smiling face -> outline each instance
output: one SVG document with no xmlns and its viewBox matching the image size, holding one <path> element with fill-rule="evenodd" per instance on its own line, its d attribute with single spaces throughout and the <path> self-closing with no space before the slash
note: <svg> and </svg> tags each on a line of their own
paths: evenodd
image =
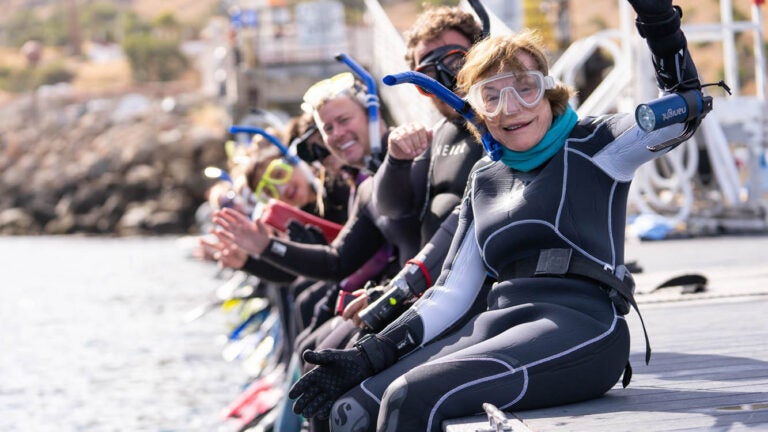
<svg viewBox="0 0 768 432">
<path fill-rule="evenodd" d="M 301 170 L 289 164 L 280 157 L 268 158 L 253 161 L 245 173 L 248 179 L 248 185 L 259 200 L 276 199 L 297 207 L 302 207 L 315 201 L 317 196 L 309 180 Z"/>
<path fill-rule="evenodd" d="M 549 70 L 546 52 L 542 40 L 537 32 L 529 30 L 514 34 L 495 36 L 484 39 L 473 46 L 466 57 L 465 63 L 457 77 L 457 87 L 468 99 L 477 115 L 477 127 L 470 123 L 469 127 L 479 141 L 486 130 L 507 149 L 519 152 L 526 151 L 539 143 L 551 126 L 554 118 L 566 112 L 569 100 L 574 94 L 572 88 L 548 77 Z M 540 93 L 542 85 L 545 91 Z"/>
<path fill-rule="evenodd" d="M 298 169 L 294 169 L 287 183 L 278 188 L 279 194 L 279 200 L 283 201 L 293 206 L 302 207 L 315 201 L 315 194 L 307 178 Z"/>
<path fill-rule="evenodd" d="M 502 99 L 505 104 L 497 115 L 485 118 L 485 124 L 491 134 L 498 141 L 507 148 L 513 151 L 522 152 L 527 150 L 539 143 L 551 126 L 554 117 L 551 105 L 546 98 L 542 98 L 537 104 L 530 108 L 525 106 L 515 97 L 510 94 Z M 515 55 L 526 70 L 533 71 L 537 70 L 535 61 L 528 53 L 521 51 Z M 501 72 L 520 72 L 511 70 Z"/>
<path fill-rule="evenodd" d="M 360 168 L 365 167 L 365 157 L 370 154 L 370 147 L 368 131 L 368 119 L 366 113 L 359 103 L 347 96 L 343 95 L 324 102 L 316 111 L 316 121 L 328 149 L 332 154 L 348 165 Z"/>
</svg>

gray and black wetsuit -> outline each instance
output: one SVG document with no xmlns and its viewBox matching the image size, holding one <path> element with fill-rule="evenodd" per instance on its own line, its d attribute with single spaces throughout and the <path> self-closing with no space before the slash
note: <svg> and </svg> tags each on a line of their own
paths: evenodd
<svg viewBox="0 0 768 432">
<path fill-rule="evenodd" d="M 609 286 L 580 272 L 580 268 L 598 269 L 612 278 L 626 280 L 623 251 L 627 195 L 634 172 L 641 164 L 661 155 L 645 148 L 680 134 L 682 126 L 676 125 L 648 134 L 639 129 L 629 114 L 582 119 L 576 126 L 562 149 L 543 165 L 530 172 L 521 172 L 483 158 L 474 169 L 462 205 L 457 232 L 436 284 L 392 324 L 377 335 L 397 343 L 399 361 L 366 380 L 338 399 L 332 409 L 330 423 L 333 431 L 440 431 L 444 419 L 479 414 L 485 401 L 505 410 L 541 408 L 584 400 L 602 395 L 618 381 L 628 362 L 630 338 L 624 315 L 628 310 L 626 302 L 610 296 Z M 487 310 L 472 317 L 463 327 L 446 334 L 445 330 L 468 313 L 488 274 L 497 279 L 487 298 Z"/>
</svg>

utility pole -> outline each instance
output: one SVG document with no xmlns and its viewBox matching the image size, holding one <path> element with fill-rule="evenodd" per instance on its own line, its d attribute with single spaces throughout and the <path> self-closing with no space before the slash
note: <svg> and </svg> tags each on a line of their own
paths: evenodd
<svg viewBox="0 0 768 432">
<path fill-rule="evenodd" d="M 68 0 L 68 11 L 69 37 L 69 49 L 70 55 L 77 56 L 82 55 L 81 44 L 81 31 L 77 4 L 77 0 Z"/>
<path fill-rule="evenodd" d="M 569 0 L 557 0 L 557 24 L 558 32 L 557 38 L 559 51 L 562 52 L 566 50 L 571 43 L 570 21 L 569 12 Z"/>
</svg>

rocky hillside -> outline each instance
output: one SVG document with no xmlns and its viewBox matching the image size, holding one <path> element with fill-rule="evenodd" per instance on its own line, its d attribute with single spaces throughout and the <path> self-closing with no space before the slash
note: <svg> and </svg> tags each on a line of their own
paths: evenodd
<svg viewBox="0 0 768 432">
<path fill-rule="evenodd" d="M 211 182 L 201 174 L 206 165 L 222 165 L 225 159 L 223 147 L 224 130 L 197 125 L 192 120 L 204 102 L 192 93 L 182 93 L 161 99 L 151 92 L 135 93 L 114 97 L 77 101 L 65 87 L 58 91 L 51 89 L 4 106 L 0 115 L 0 234 L 66 234 L 77 233 L 126 235 L 176 233 L 185 233 L 195 229 L 194 214 Z"/>
</svg>

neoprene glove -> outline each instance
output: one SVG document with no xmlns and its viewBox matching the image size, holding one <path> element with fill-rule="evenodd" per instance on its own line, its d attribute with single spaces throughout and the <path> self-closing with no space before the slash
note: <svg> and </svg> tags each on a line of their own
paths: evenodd
<svg viewBox="0 0 768 432">
<path fill-rule="evenodd" d="M 309 244 L 320 244 L 324 245 L 328 243 L 321 230 L 315 226 L 310 224 L 304 225 L 294 219 L 287 224 L 287 230 L 290 240 L 297 242 Z"/>
<path fill-rule="evenodd" d="M 321 420 L 328 418 L 333 404 L 344 393 L 367 378 L 384 369 L 396 361 L 396 348 L 388 341 L 375 335 L 368 335 L 359 341 L 354 348 L 345 350 L 329 349 L 318 351 L 305 351 L 302 356 L 305 362 L 317 365 L 314 369 L 302 376 L 290 389 L 288 397 L 295 400 L 293 407 L 294 413 L 302 415 L 307 418 L 316 417 Z"/>
<path fill-rule="evenodd" d="M 288 395 L 290 399 L 295 399 L 293 406 L 294 413 L 302 415 L 308 419 L 316 416 L 320 419 L 328 418 L 332 405 L 338 397 L 373 374 L 372 367 L 361 350 L 357 348 L 344 350 L 328 349 L 317 351 L 305 351 L 302 357 L 305 362 L 318 365 L 318 366 L 301 377 L 291 388 Z"/>
</svg>

